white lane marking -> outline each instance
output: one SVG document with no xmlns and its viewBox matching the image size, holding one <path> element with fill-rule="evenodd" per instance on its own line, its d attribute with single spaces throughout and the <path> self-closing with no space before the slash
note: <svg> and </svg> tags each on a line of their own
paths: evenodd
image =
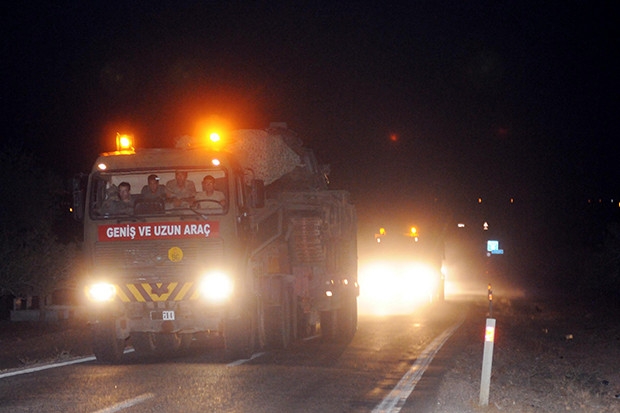
<svg viewBox="0 0 620 413">
<path fill-rule="evenodd" d="M 0 379 L 18 375 L 31 373 L 54 368 L 60 367 L 68 365 L 80 363 L 97 360 L 93 355 L 88 357 L 84 357 L 62 362 L 57 362 L 49 364 L 40 365 L 32 367 L 26 368 L 21 368 L 3 373 L 0 374 Z"/>
<path fill-rule="evenodd" d="M 382 401 L 382 402 L 373 409 L 372 413 L 398 413 L 404 405 L 407 399 L 417 384 L 435 356 L 448 339 L 461 325 L 465 321 L 463 316 L 459 321 L 446 330 L 425 348 L 416 361 L 387 396 Z"/>
<path fill-rule="evenodd" d="M 0 379 L 1 379 L 13 376 L 31 373 L 65 366 L 69 365 L 82 363 L 96 360 L 96 356 L 89 356 L 85 357 L 82 357 L 60 362 L 54 362 L 47 364 L 43 364 L 25 368 L 19 368 L 10 370 L 4 373 L 0 373 Z M 124 351 L 125 354 L 135 351 L 131 348 L 129 348 Z"/>
<path fill-rule="evenodd" d="M 260 353 L 255 353 L 248 359 L 240 359 L 235 361 L 228 364 L 227 363 L 227 367 L 232 367 L 240 365 L 259 357 L 265 354 L 264 352 L 258 352 Z"/>
<path fill-rule="evenodd" d="M 117 403 L 109 407 L 99 410 L 93 413 L 112 413 L 117 412 L 144 402 L 151 399 L 155 397 L 155 393 L 145 393 L 134 398 L 126 400 L 122 402 Z"/>
</svg>

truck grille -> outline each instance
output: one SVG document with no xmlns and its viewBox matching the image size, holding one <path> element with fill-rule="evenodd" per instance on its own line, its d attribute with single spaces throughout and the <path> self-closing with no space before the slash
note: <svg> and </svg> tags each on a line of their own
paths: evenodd
<svg viewBox="0 0 620 413">
<path fill-rule="evenodd" d="M 193 282 L 165 282 L 163 283 L 132 283 L 117 285 L 117 296 L 123 302 L 151 302 L 196 300 L 198 297 L 197 285 Z"/>
<path fill-rule="evenodd" d="M 152 302 L 164 302 L 194 300 L 198 298 L 197 284 L 194 280 L 197 274 L 195 272 L 201 265 L 216 262 L 220 262 L 223 256 L 223 244 L 221 240 L 193 240 L 113 242 L 96 243 L 95 247 L 94 262 L 95 268 L 119 280 L 117 287 L 117 295 L 121 302 L 139 302 L 145 303 Z"/>
<path fill-rule="evenodd" d="M 105 271 L 121 278 L 138 279 L 149 282 L 160 282 L 164 280 L 178 279 L 190 275 L 190 271 L 195 268 L 197 264 L 202 264 L 221 261 L 223 254 L 223 244 L 221 240 L 197 240 L 148 241 L 117 242 L 111 243 L 107 242 L 95 244 L 94 262 L 95 268 Z"/>
</svg>

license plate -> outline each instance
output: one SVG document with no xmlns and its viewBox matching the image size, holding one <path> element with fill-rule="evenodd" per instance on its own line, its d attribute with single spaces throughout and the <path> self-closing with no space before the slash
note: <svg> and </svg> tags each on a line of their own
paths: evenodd
<svg viewBox="0 0 620 413">
<path fill-rule="evenodd" d="M 151 319 L 154 320 L 162 320 L 166 321 L 171 320 L 175 320 L 175 312 L 172 310 L 165 310 L 163 311 L 152 311 L 151 314 Z"/>
</svg>

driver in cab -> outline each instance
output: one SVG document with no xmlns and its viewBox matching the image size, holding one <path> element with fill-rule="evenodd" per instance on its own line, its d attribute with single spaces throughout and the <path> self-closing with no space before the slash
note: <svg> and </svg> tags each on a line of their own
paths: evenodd
<svg viewBox="0 0 620 413">
<path fill-rule="evenodd" d="M 217 204 L 223 208 L 226 208 L 226 198 L 223 192 L 215 190 L 215 178 L 210 175 L 206 175 L 202 180 L 201 184 L 203 191 L 196 193 L 194 207 L 201 208 L 209 208 L 218 207 Z M 215 201 L 213 202 L 199 202 L 201 201 Z"/>
</svg>

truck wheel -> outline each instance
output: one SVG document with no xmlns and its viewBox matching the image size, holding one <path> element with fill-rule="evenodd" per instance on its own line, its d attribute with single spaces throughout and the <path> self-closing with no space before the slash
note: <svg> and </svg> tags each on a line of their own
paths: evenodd
<svg viewBox="0 0 620 413">
<path fill-rule="evenodd" d="M 148 356 L 154 354 L 155 350 L 155 344 L 153 336 L 153 333 L 147 332 L 136 332 L 131 334 L 131 342 L 137 354 L 141 356 Z"/>
<path fill-rule="evenodd" d="M 155 346 L 155 352 L 161 355 L 168 354 L 178 350 L 179 349 L 181 340 L 176 333 L 154 333 L 152 335 Z"/>
<path fill-rule="evenodd" d="M 106 320 L 92 325 L 93 349 L 96 359 L 100 362 L 110 364 L 115 364 L 121 361 L 125 346 L 125 340 L 116 338 L 115 320 Z"/>
<path fill-rule="evenodd" d="M 288 288 L 282 287 L 281 306 L 272 306 L 265 309 L 265 329 L 267 345 L 272 348 L 277 349 L 286 349 L 290 346 L 292 333 L 293 312 L 291 295 Z"/>
<path fill-rule="evenodd" d="M 337 314 L 338 330 L 338 340 L 347 341 L 351 339 L 355 333 L 357 329 L 358 312 L 357 311 L 357 298 L 353 296 L 346 299 L 343 308 L 339 309 Z"/>
<path fill-rule="evenodd" d="M 193 341 L 194 334 L 190 333 L 182 333 L 184 334 L 179 334 L 180 338 L 180 349 L 183 351 L 188 351 L 190 348 Z"/>
<path fill-rule="evenodd" d="M 305 313 L 303 309 L 300 305 L 296 305 L 296 311 L 297 315 L 296 320 L 297 327 L 296 329 L 297 335 L 294 339 L 304 339 L 313 335 L 316 334 L 316 326 L 310 324 L 310 315 Z"/>
<path fill-rule="evenodd" d="M 253 351 L 254 343 L 251 325 L 249 318 L 244 316 L 234 319 L 226 319 L 224 326 L 224 337 L 225 349 L 227 357 L 231 359 L 246 359 L 251 357 Z"/>
<path fill-rule="evenodd" d="M 337 333 L 336 329 L 337 323 L 337 315 L 336 311 L 333 310 L 329 311 L 320 311 L 320 325 L 321 337 L 323 341 L 328 342 L 335 342 L 337 337 Z"/>
<path fill-rule="evenodd" d="M 268 308 L 260 298 L 257 304 L 257 348 L 262 349 L 269 347 L 269 328 L 268 315 L 269 313 Z"/>
</svg>

